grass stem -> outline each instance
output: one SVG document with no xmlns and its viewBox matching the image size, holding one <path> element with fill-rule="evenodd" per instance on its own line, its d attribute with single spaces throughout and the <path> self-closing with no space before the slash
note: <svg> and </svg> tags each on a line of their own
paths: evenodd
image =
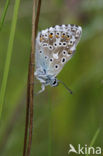
<svg viewBox="0 0 103 156">
<path fill-rule="evenodd" d="M 97 129 L 97 130 L 91 141 L 90 146 L 91 148 L 93 146 L 100 132 L 100 129 Z M 88 155 L 89 154 L 85 155 L 88 156 Z"/>
<path fill-rule="evenodd" d="M 8 8 L 10 1 L 11 0 L 6 0 L 5 6 L 1 17 L 0 24 L 0 29 L 1 31 L 5 18 L 5 17 L 7 13 Z"/>
<path fill-rule="evenodd" d="M 20 0 L 15 0 L 14 9 L 13 17 L 12 21 L 10 34 L 8 46 L 6 59 L 5 62 L 3 77 L 1 86 L 0 95 L 0 117 L 1 119 L 2 109 L 3 105 L 5 96 L 6 87 L 7 83 L 8 75 L 9 72 L 11 59 L 13 46 L 15 33 L 17 20 L 18 12 L 19 8 Z"/>
</svg>

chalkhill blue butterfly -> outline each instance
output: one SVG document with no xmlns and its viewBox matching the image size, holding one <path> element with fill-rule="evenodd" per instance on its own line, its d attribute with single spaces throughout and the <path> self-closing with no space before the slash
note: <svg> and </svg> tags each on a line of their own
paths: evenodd
<svg viewBox="0 0 103 156">
<path fill-rule="evenodd" d="M 40 93 L 44 91 L 45 90 L 45 86 L 49 85 L 53 87 L 57 86 L 59 83 L 60 82 L 72 93 L 70 89 L 66 87 L 66 85 L 61 81 L 56 78 L 56 77 L 62 69 L 64 67 L 65 63 L 69 61 L 74 54 L 76 49 L 76 47 L 81 37 L 82 32 L 82 28 L 79 26 L 71 24 L 67 24 L 69 25 L 57 25 L 41 31 L 41 32 L 38 33 L 36 40 L 36 47 L 35 60 L 35 64 L 36 70 L 34 74 L 35 74 L 36 78 L 40 81 L 42 85 L 41 87 L 42 89 L 38 92 Z"/>
</svg>

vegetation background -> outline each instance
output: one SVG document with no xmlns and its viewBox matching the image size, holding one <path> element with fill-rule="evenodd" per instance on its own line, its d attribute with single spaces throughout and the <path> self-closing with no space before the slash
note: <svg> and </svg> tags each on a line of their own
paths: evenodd
<svg viewBox="0 0 103 156">
<path fill-rule="evenodd" d="M 74 24 L 81 25 L 83 29 L 83 34 L 80 42 L 77 48 L 77 51 L 74 56 L 65 66 L 58 77 L 70 87 L 74 94 L 72 95 L 68 94 L 67 90 L 61 85 L 56 88 L 47 87 L 45 92 L 37 96 L 34 96 L 34 126 L 33 135 L 31 156 L 67 156 L 68 154 L 69 144 L 73 144 L 75 148 L 80 143 L 83 147 L 86 143 L 89 146 L 98 129 L 99 131 L 98 135 L 94 143 L 94 147 L 99 146 L 103 147 L 103 0 L 42 0 L 40 19 L 39 24 L 39 31 L 48 27 L 59 24 Z M 12 56 L 6 89 L 5 99 L 4 99 L 2 115 L 0 121 L 0 156 L 11 156 L 13 155 L 18 156 L 22 155 L 24 136 L 26 101 L 27 78 L 29 57 L 31 45 L 32 2 L 32 0 L 21 0 L 20 5 L 15 37 Z M 4 24 L 0 32 L 0 86 L 1 86 L 8 44 L 14 4 L 15 0 L 11 0 L 7 12 Z M 0 17 L 2 14 L 6 0 L 0 0 Z M 40 87 L 39 82 L 35 81 L 35 93 Z"/>
</svg>

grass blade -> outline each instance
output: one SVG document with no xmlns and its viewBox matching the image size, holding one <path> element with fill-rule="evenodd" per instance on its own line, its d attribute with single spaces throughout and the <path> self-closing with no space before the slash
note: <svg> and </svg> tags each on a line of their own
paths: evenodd
<svg viewBox="0 0 103 156">
<path fill-rule="evenodd" d="M 49 118 L 48 122 L 49 120 L 49 126 L 48 139 L 48 156 L 52 156 L 52 104 L 49 100 L 49 103 L 48 108 L 49 106 L 48 115 L 48 120 Z"/>
<path fill-rule="evenodd" d="M 5 94 L 7 81 L 9 71 L 11 59 L 13 46 L 15 32 L 17 20 L 18 12 L 20 1 L 21 0 L 17 0 L 15 1 L 14 10 L 13 17 L 12 21 L 10 34 L 8 46 L 6 59 L 5 64 L 3 77 L 1 86 L 0 95 L 0 117 L 1 119 L 2 108 L 4 101 Z"/>
<path fill-rule="evenodd" d="M 91 141 L 90 146 L 91 148 L 93 146 L 100 132 L 100 129 L 97 129 L 97 130 Z M 89 154 L 85 155 L 88 156 L 88 155 Z"/>
<path fill-rule="evenodd" d="M 1 17 L 0 24 L 0 30 L 1 30 L 4 22 L 7 11 L 10 1 L 11 0 L 7 0 L 5 4 L 5 6 Z"/>
</svg>

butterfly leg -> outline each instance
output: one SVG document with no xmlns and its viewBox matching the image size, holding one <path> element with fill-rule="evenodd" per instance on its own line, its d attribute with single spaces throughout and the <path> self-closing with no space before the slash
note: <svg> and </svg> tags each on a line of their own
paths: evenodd
<svg viewBox="0 0 103 156">
<path fill-rule="evenodd" d="M 45 84 L 42 84 L 41 89 L 38 93 L 38 94 L 42 93 L 45 89 Z"/>
</svg>

